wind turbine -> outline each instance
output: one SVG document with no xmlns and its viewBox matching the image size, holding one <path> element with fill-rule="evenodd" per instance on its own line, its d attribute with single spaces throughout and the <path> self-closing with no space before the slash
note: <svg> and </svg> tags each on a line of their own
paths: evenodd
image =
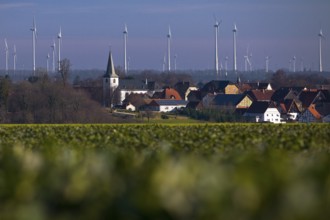
<svg viewBox="0 0 330 220">
<path fill-rule="evenodd" d="M 166 60 L 166 55 L 164 55 L 163 62 L 163 72 L 165 72 Z"/>
<path fill-rule="evenodd" d="M 234 24 L 233 35 L 233 68 L 234 72 L 237 72 L 237 53 L 236 48 L 237 50 L 236 45 L 236 37 L 237 29 L 236 24 Z"/>
<path fill-rule="evenodd" d="M 326 39 L 325 38 L 323 34 L 322 29 L 320 29 L 320 31 L 318 35 L 319 37 L 319 72 L 323 72 L 322 57 L 322 39 Z"/>
<path fill-rule="evenodd" d="M 168 63 L 167 61 L 168 67 L 167 71 L 168 70 L 169 73 L 171 70 L 171 63 L 170 58 L 171 60 L 171 53 L 170 55 L 171 51 L 171 47 L 170 49 L 171 45 L 171 36 L 172 38 L 171 32 L 170 25 L 169 28 L 167 36 L 167 49 L 168 61 L 167 59 Z"/>
<path fill-rule="evenodd" d="M 127 41 L 128 33 L 127 26 L 125 23 L 124 32 L 123 30 L 124 38 L 124 69 L 125 75 L 126 75 L 128 71 L 127 62 Z"/>
<path fill-rule="evenodd" d="M 269 56 L 267 56 L 265 57 L 266 65 L 266 73 L 270 72 L 269 71 Z"/>
<path fill-rule="evenodd" d="M 60 64 L 61 58 L 61 39 L 62 37 L 61 26 L 59 32 L 57 36 L 58 40 L 58 71 L 61 71 L 61 62 Z"/>
<path fill-rule="evenodd" d="M 4 39 L 5 45 L 5 50 L 6 64 L 6 68 L 5 66 L 6 70 L 6 75 L 8 75 L 8 46 L 7 41 L 8 40 Z"/>
<path fill-rule="evenodd" d="M 296 72 L 296 56 L 293 56 L 292 60 L 293 68 L 293 72 Z"/>
<path fill-rule="evenodd" d="M 215 30 L 215 70 L 217 77 L 219 73 L 219 65 L 218 50 L 218 39 L 219 27 L 221 23 L 221 20 L 219 23 L 215 17 L 215 22 L 214 26 Z"/>
<path fill-rule="evenodd" d="M 50 56 L 48 52 L 46 59 L 47 57 L 47 74 L 49 71 L 49 60 Z"/>
<path fill-rule="evenodd" d="M 55 72 L 55 49 L 56 47 L 55 40 L 53 40 L 53 44 L 51 45 L 52 51 L 52 72 Z"/>
<path fill-rule="evenodd" d="M 300 67 L 302 73 L 304 70 L 304 60 L 301 56 L 300 61 Z"/>
<path fill-rule="evenodd" d="M 16 63 L 17 57 L 16 46 L 14 43 L 13 52 L 13 70 L 15 74 L 16 68 Z"/>
<path fill-rule="evenodd" d="M 175 54 L 174 57 L 174 70 L 176 73 L 177 65 L 177 54 Z"/>
<path fill-rule="evenodd" d="M 227 78 L 228 72 L 227 74 L 228 68 L 228 56 L 226 56 L 225 59 L 225 75 Z"/>
<path fill-rule="evenodd" d="M 33 18 L 33 27 L 29 29 L 32 31 L 32 39 L 33 55 L 33 75 L 35 75 L 36 65 L 36 60 L 35 62 L 36 56 L 36 46 L 37 30 L 36 25 L 35 18 Z"/>
</svg>

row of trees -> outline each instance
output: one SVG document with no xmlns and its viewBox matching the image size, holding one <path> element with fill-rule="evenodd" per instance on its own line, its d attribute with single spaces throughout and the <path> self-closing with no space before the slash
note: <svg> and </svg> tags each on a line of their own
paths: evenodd
<svg viewBox="0 0 330 220">
<path fill-rule="evenodd" d="M 0 77 L 0 123 L 99 123 L 116 122 L 117 119 L 112 117 L 98 102 L 93 101 L 85 91 L 74 89 L 68 82 L 70 70 L 70 63 L 68 59 L 61 62 L 61 70 L 55 78 L 50 78 L 45 71 L 38 70 L 35 75 L 27 80 L 17 83 L 12 83 L 10 77 Z"/>
</svg>

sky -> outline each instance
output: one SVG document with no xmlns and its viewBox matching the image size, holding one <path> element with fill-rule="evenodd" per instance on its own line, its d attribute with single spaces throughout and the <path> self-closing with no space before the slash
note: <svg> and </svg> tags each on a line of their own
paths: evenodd
<svg viewBox="0 0 330 220">
<path fill-rule="evenodd" d="M 296 55 L 296 69 L 300 70 L 301 66 L 314 70 L 318 70 L 318 34 L 321 28 L 325 37 L 323 44 L 323 67 L 324 71 L 330 71 L 330 43 L 326 40 L 330 38 L 330 0 L 324 0 L 175 0 L 55 0 L 0 0 L 0 69 L 5 69 L 5 48 L 4 39 L 7 39 L 10 54 L 9 59 L 9 67 L 13 67 L 13 44 L 17 49 L 17 69 L 32 69 L 32 34 L 31 29 L 34 16 L 36 21 L 37 29 L 36 61 L 37 67 L 46 68 L 47 53 L 51 53 L 51 43 L 55 40 L 60 28 L 62 29 L 62 40 L 61 57 L 70 59 L 73 69 L 106 69 L 109 50 L 111 48 L 116 66 L 123 66 L 124 59 L 123 44 L 123 31 L 126 23 L 128 28 L 128 39 L 127 52 L 130 59 L 129 69 L 154 69 L 161 70 L 164 56 L 166 53 L 168 28 L 170 25 L 172 34 L 171 53 L 171 61 L 173 70 L 174 56 L 177 55 L 177 69 L 214 69 L 214 28 L 215 18 L 222 21 L 219 30 L 219 62 L 224 66 L 226 56 L 228 56 L 228 69 L 232 69 L 233 63 L 233 25 L 237 24 L 237 57 L 239 70 L 244 70 L 244 57 L 249 49 L 253 69 L 265 69 L 265 56 L 270 56 L 269 68 L 274 71 L 280 68 L 289 68 L 289 62 Z"/>
</svg>

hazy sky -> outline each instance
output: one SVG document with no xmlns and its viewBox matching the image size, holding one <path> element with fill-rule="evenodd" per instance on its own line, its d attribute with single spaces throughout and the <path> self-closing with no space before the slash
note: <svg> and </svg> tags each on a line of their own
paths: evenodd
<svg viewBox="0 0 330 220">
<path fill-rule="evenodd" d="M 62 26 L 62 57 L 70 59 L 74 69 L 92 68 L 105 69 L 110 44 L 112 48 L 115 65 L 123 65 L 123 30 L 126 22 L 128 29 L 128 53 L 131 69 L 161 69 L 164 56 L 166 52 L 166 35 L 170 24 L 172 32 L 172 64 L 174 55 L 177 54 L 177 69 L 199 69 L 214 68 L 214 15 L 221 21 L 219 37 L 219 50 L 220 62 L 224 63 L 225 56 L 229 57 L 228 69 L 232 69 L 232 34 L 233 24 L 237 23 L 238 65 L 239 70 L 244 69 L 244 56 L 248 46 L 252 56 L 252 63 L 254 68 L 259 69 L 265 67 L 265 56 L 270 56 L 270 69 L 289 68 L 289 61 L 293 56 L 297 57 L 296 69 L 300 69 L 300 59 L 304 60 L 304 67 L 318 69 L 318 34 L 321 27 L 325 36 L 330 38 L 330 0 L 184 0 L 83 0 L 0 0 L 0 69 L 4 69 L 5 64 L 4 37 L 8 41 L 10 52 L 9 66 L 12 67 L 12 48 L 16 43 L 17 51 L 17 62 L 18 68 L 32 69 L 32 34 L 30 30 L 34 16 L 36 20 L 38 33 L 37 46 L 37 67 L 46 67 L 46 54 L 51 52 L 50 46 Z M 325 40 L 323 57 L 324 69 L 330 72 L 330 43 Z"/>
</svg>

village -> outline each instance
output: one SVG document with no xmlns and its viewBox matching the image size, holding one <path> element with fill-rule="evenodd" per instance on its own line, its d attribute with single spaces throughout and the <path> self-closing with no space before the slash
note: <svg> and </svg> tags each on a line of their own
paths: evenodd
<svg viewBox="0 0 330 220">
<path fill-rule="evenodd" d="M 206 83 L 200 87 L 183 81 L 177 83 L 172 87 L 166 86 L 161 88 L 156 82 L 145 80 L 137 80 L 133 78 L 126 79 L 122 79 L 117 75 L 115 70 L 111 52 L 110 51 L 108 61 L 107 70 L 103 77 L 103 106 L 112 108 L 116 113 L 134 112 L 141 111 L 167 113 L 179 112 L 184 109 L 189 109 L 195 111 L 211 110 L 221 112 L 228 115 L 236 115 L 245 122 L 274 123 L 301 122 L 305 123 L 316 122 L 330 122 L 330 96 L 329 85 L 322 85 L 318 88 L 296 87 L 284 87 L 274 90 L 270 83 L 262 82 L 251 83 L 247 82 L 241 82 L 239 76 L 236 83 L 225 80 L 213 80 Z"/>
</svg>

